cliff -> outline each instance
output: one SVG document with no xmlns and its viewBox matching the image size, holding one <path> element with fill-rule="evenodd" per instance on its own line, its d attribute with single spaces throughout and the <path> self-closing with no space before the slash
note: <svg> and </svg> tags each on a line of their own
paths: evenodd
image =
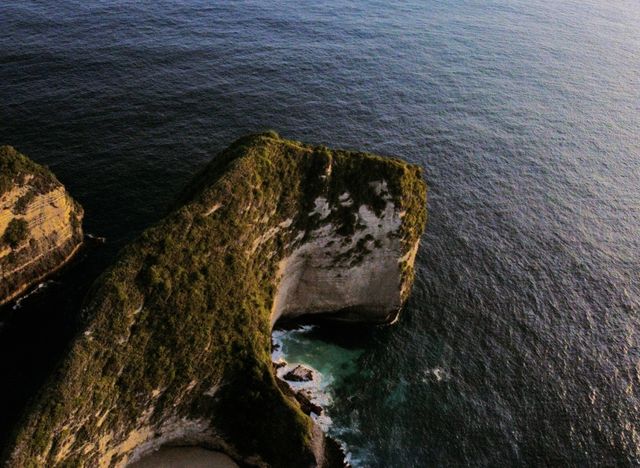
<svg viewBox="0 0 640 468">
<path fill-rule="evenodd" d="M 221 450 L 243 464 L 259 466 L 325 466 L 323 436 L 292 396 L 284 394 L 276 381 L 270 359 L 271 327 L 280 317 L 294 317 L 305 313 L 324 314 L 338 320 L 384 322 L 393 320 L 409 292 L 413 276 L 413 262 L 426 217 L 426 188 L 419 168 L 396 159 L 310 146 L 268 133 L 241 138 L 219 155 L 198 175 L 181 196 L 180 207 L 122 251 L 115 265 L 102 275 L 90 292 L 83 309 L 86 326 L 73 344 L 68 355 L 20 423 L 4 458 L 10 466 L 48 465 L 121 466 L 170 441 Z"/>
<path fill-rule="evenodd" d="M 30 160 L 10 146 L 1 146 L 0 151 L 0 305 L 12 299 L 65 263 L 76 251 L 83 240 L 81 224 L 83 211 L 79 204 L 73 200 L 51 172 Z"/>
</svg>

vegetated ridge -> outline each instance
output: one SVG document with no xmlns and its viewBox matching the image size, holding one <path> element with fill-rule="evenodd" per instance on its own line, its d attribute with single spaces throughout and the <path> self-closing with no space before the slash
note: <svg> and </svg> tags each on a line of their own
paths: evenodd
<svg viewBox="0 0 640 468">
<path fill-rule="evenodd" d="M 123 250 L 115 264 L 96 281 L 83 307 L 84 325 L 61 365 L 27 411 L 4 455 L 9 466 L 121 466 L 168 442 L 202 446 L 223 451 L 244 465 L 285 467 L 327 465 L 324 436 L 291 396 L 285 395 L 276 381 L 270 360 L 272 326 L 279 317 L 315 313 L 338 319 L 379 323 L 393 321 L 410 291 L 415 254 L 426 220 L 426 188 L 420 168 L 397 159 L 313 146 L 281 138 L 273 132 L 242 137 L 218 155 L 199 173 L 180 197 L 178 208 Z M 336 296 L 327 302 L 326 293 Z"/>
</svg>

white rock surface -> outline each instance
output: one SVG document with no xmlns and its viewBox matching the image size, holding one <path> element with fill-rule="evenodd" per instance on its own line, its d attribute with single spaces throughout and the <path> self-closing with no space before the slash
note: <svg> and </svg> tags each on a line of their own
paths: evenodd
<svg viewBox="0 0 640 468">
<path fill-rule="evenodd" d="M 281 317 L 291 318 L 306 314 L 337 313 L 333 318 L 348 321 L 386 322 L 393 318 L 401 305 L 401 260 L 406 259 L 413 261 L 414 255 L 408 258 L 402 247 L 398 234 L 401 224 L 401 214 L 391 201 L 387 201 L 385 209 L 379 216 L 367 206 L 360 206 L 357 211 L 358 223 L 362 226 L 351 236 L 340 236 L 332 224 L 325 224 L 311 233 L 308 240 L 298 247 L 279 263 L 279 284 L 272 311 L 271 321 L 273 325 Z M 323 215 L 329 208 L 316 200 L 316 212 L 321 205 Z"/>
</svg>

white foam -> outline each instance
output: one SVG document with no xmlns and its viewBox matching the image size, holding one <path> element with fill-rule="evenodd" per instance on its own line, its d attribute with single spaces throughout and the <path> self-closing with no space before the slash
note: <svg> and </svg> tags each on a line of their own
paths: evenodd
<svg viewBox="0 0 640 468">
<path fill-rule="evenodd" d="M 326 432 L 332 424 L 332 421 L 326 410 L 333 401 L 329 389 L 329 387 L 333 379 L 329 376 L 325 376 L 318 370 L 306 362 L 287 362 L 285 357 L 284 342 L 283 338 L 294 339 L 296 334 L 306 334 L 312 330 L 314 326 L 308 325 L 292 331 L 278 330 L 274 330 L 272 334 L 272 338 L 276 346 L 272 354 L 272 362 L 286 362 L 286 365 L 279 368 L 276 372 L 277 376 L 284 381 L 296 392 L 303 392 L 312 403 L 322 408 L 322 414 L 318 415 L 312 412 L 311 415 L 312 419 Z M 284 375 L 300 365 L 312 370 L 312 380 L 308 381 L 293 382 L 284 379 Z"/>
<path fill-rule="evenodd" d="M 425 383 L 436 381 L 435 382 L 449 381 L 451 378 L 451 374 L 448 370 L 441 367 L 436 367 L 427 369 L 423 372 L 424 376 L 421 380 Z"/>
<path fill-rule="evenodd" d="M 15 303 L 12 308 L 12 310 L 16 310 L 22 307 L 22 304 L 24 300 L 41 291 L 54 282 L 53 280 L 49 280 L 38 284 L 32 291 L 25 295 L 19 298 Z"/>
</svg>

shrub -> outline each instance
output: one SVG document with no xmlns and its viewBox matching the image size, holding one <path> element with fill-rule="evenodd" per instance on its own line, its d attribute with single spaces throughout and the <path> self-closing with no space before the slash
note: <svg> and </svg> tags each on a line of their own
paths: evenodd
<svg viewBox="0 0 640 468">
<path fill-rule="evenodd" d="M 21 196 L 16 202 L 14 206 L 14 212 L 18 214 L 26 214 L 27 209 L 28 205 L 32 202 L 35 197 L 34 191 L 29 191 Z"/>
<path fill-rule="evenodd" d="M 4 243 L 15 249 L 18 246 L 27 239 L 29 232 L 28 226 L 28 222 L 23 219 L 19 218 L 15 218 L 10 221 L 3 235 L 2 240 Z"/>
<path fill-rule="evenodd" d="M 0 146 L 0 196 L 8 191 L 16 185 L 23 184 L 27 175 L 33 176 L 30 184 L 37 193 L 46 193 L 58 183 L 54 175 L 45 166 L 39 165 L 20 153 L 10 146 Z"/>
</svg>

